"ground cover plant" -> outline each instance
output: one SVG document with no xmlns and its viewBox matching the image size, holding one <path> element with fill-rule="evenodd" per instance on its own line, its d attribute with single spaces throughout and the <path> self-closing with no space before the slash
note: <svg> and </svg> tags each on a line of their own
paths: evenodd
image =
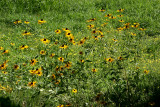
<svg viewBox="0 0 160 107">
<path fill-rule="evenodd" d="M 160 77 L 159 73 L 160 54 L 160 18 L 160 1 L 158 0 L 150 1 L 152 0 L 123 0 L 119 1 L 109 0 L 57 0 L 53 1 L 37 0 L 32 1 L 28 0 L 24 1 L 18 0 L 1 0 L 0 3 L 1 8 L 0 9 L 0 64 L 0 105 L 6 107 L 12 106 L 23 107 L 65 107 L 69 106 L 74 107 L 101 107 L 105 106 L 112 107 L 120 106 L 124 107 L 153 106 L 160 106 Z"/>
</svg>

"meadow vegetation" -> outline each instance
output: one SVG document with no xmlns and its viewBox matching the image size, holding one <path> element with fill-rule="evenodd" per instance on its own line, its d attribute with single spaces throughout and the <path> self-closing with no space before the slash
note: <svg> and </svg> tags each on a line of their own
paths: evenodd
<svg viewBox="0 0 160 107">
<path fill-rule="evenodd" d="M 1 0 L 0 3 L 0 84 L 0 106 L 35 107 L 65 107 L 69 106 L 74 107 L 118 107 L 130 107 L 147 106 L 151 107 L 156 106 L 160 106 L 160 65 L 160 4 L 160 0 L 86 0 L 32 0 Z"/>
</svg>

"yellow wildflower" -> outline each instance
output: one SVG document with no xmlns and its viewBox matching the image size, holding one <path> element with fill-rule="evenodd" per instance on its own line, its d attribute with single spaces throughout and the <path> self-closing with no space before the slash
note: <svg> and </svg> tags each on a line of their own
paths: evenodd
<svg viewBox="0 0 160 107">
<path fill-rule="evenodd" d="M 24 21 L 25 24 L 29 24 L 31 22 L 27 21 Z"/>
<path fill-rule="evenodd" d="M 59 57 L 58 60 L 62 62 L 64 61 L 64 58 L 63 57 Z"/>
<path fill-rule="evenodd" d="M 74 93 L 77 93 L 77 89 L 72 89 L 73 94 Z"/>
<path fill-rule="evenodd" d="M 40 52 L 41 55 L 46 55 L 46 51 L 42 50 Z"/>
<path fill-rule="evenodd" d="M 38 24 L 42 24 L 47 22 L 46 21 L 42 19 L 40 20 L 38 20 Z"/>
<path fill-rule="evenodd" d="M 37 82 L 33 81 L 31 82 L 30 83 L 29 81 L 28 86 L 33 87 L 34 87 Z"/>
<path fill-rule="evenodd" d="M 46 44 L 51 42 L 50 41 L 50 40 L 43 38 L 45 39 L 41 39 L 42 43 Z"/>
<path fill-rule="evenodd" d="M 31 33 L 26 31 L 23 33 L 21 34 L 23 35 L 31 35 Z"/>
<path fill-rule="evenodd" d="M 58 29 L 54 31 L 57 33 L 55 34 L 60 34 L 61 32 L 62 31 Z"/>
<path fill-rule="evenodd" d="M 13 23 L 15 24 L 22 23 L 21 20 L 17 20 Z"/>
</svg>

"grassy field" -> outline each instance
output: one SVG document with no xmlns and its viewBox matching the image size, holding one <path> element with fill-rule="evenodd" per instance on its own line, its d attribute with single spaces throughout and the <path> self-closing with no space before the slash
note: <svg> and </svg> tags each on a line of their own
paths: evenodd
<svg viewBox="0 0 160 107">
<path fill-rule="evenodd" d="M 5 107 L 69 107 L 67 106 L 76 107 L 137 107 L 142 106 L 147 107 L 156 107 L 160 106 L 160 54 L 160 0 L 133 0 L 121 0 L 117 1 L 113 0 L 48 0 L 24 0 L 1 0 L 0 3 L 0 59 L 0 106 Z"/>
</svg>

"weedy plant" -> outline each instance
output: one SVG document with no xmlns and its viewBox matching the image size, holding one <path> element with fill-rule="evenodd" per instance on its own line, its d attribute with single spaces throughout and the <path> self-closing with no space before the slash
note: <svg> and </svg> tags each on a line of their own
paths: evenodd
<svg viewBox="0 0 160 107">
<path fill-rule="evenodd" d="M 0 36 L 0 94 L 3 99 L 9 99 L 10 106 L 34 107 L 38 106 L 39 107 L 65 107 L 70 106 L 75 107 L 96 106 L 107 106 L 111 107 L 122 106 L 131 106 L 135 107 L 140 106 L 160 106 L 159 100 L 160 96 L 160 78 L 159 80 L 160 46 L 159 28 L 158 9 L 160 8 L 158 0 L 152 1 L 147 0 L 137 1 L 139 0 L 132 1 L 124 0 L 120 1 L 94 0 L 84 0 L 80 1 L 76 0 L 50 1 L 43 1 L 38 0 L 34 1 L 28 1 L 14 0 L 6 1 L 2 0 L 0 3 L 1 7 L 0 13 L 2 17 L 0 19 L 1 23 Z"/>
</svg>

